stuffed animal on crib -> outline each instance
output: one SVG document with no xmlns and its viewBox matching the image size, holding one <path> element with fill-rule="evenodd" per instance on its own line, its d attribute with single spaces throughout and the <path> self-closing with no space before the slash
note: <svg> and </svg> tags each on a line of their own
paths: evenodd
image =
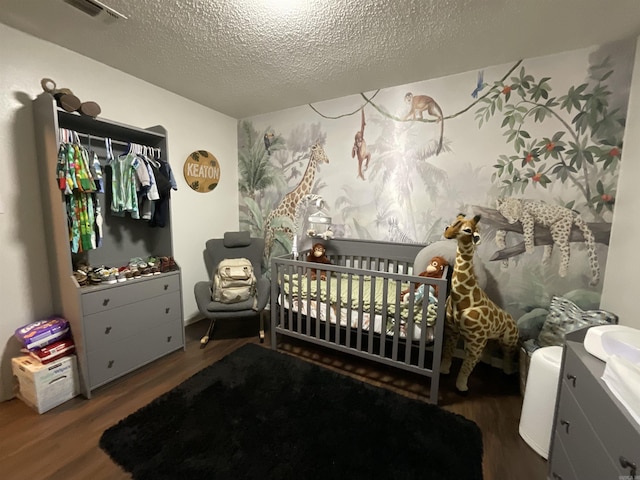
<svg viewBox="0 0 640 480">
<path fill-rule="evenodd" d="M 442 278 L 445 268 L 449 265 L 446 259 L 440 256 L 433 256 L 426 268 L 426 270 L 420 273 L 418 276 L 434 278 Z M 418 297 L 420 297 L 420 302 L 424 296 L 424 284 L 415 283 L 416 293 L 416 303 L 418 303 Z M 400 293 L 405 304 L 408 300 L 409 294 L 409 289 L 406 289 Z M 437 298 L 439 290 L 438 285 L 432 286 L 430 284 L 430 290 L 433 289 L 433 296 Z"/>
<path fill-rule="evenodd" d="M 425 293 L 425 287 L 428 287 L 428 292 L 427 299 L 428 303 L 433 304 L 437 304 L 437 298 L 435 295 L 434 285 L 420 284 L 418 288 L 415 290 L 414 305 L 420 305 L 424 301 Z M 409 303 L 410 293 L 405 293 L 402 297 L 402 303 L 405 304 Z"/>
<path fill-rule="evenodd" d="M 326 254 L 326 249 L 324 245 L 320 243 L 315 243 L 306 258 L 306 262 L 310 262 L 324 264 L 332 264 Z M 312 280 L 316 280 L 317 276 L 317 270 L 313 268 L 310 271 Z M 326 271 L 320 269 L 320 276 L 321 280 L 326 280 Z"/>
</svg>

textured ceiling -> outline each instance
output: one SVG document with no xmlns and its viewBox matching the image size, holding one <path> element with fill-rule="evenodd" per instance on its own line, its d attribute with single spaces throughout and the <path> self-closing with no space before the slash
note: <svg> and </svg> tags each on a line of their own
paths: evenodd
<svg viewBox="0 0 640 480">
<path fill-rule="evenodd" d="M 62 46 L 128 73 L 233 117 L 240 118 L 357 93 L 473 70 L 482 67 L 599 44 L 640 35 L 640 0 L 200 0 L 167 1 L 159 0 L 101 0 L 129 19 L 109 24 L 103 17 L 92 18 L 60 0 L 0 0 L 0 22 Z"/>
</svg>

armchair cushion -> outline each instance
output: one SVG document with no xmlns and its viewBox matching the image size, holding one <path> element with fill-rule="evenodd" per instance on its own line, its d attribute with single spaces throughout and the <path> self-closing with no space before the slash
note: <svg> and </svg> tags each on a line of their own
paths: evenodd
<svg viewBox="0 0 640 480">
<path fill-rule="evenodd" d="M 250 245 L 251 241 L 250 232 L 248 231 L 240 231 L 236 232 L 225 232 L 224 235 L 223 243 L 226 248 L 244 247 Z"/>
<path fill-rule="evenodd" d="M 212 300 L 209 303 L 206 308 L 210 313 L 220 313 L 253 310 L 254 302 L 253 297 L 244 300 L 239 302 L 233 303 L 227 303 L 219 302 Z"/>
</svg>

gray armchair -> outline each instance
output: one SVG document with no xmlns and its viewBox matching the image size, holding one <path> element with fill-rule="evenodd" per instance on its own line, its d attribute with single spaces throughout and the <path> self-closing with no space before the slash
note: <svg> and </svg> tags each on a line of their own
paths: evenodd
<svg viewBox="0 0 640 480">
<path fill-rule="evenodd" d="M 262 276 L 262 259 L 264 248 L 264 239 L 250 236 L 249 232 L 226 232 L 223 239 L 211 239 L 206 242 L 205 249 L 203 253 L 209 280 L 197 282 L 194 287 L 195 298 L 200 313 L 210 321 L 209 327 L 206 334 L 201 340 L 201 349 L 207 344 L 212 334 L 217 319 L 236 318 L 244 318 L 254 316 L 259 316 L 260 322 L 260 329 L 259 336 L 261 343 L 264 339 L 264 321 L 262 313 L 268 301 L 270 292 L 270 284 L 268 279 Z M 249 299 L 243 302 L 227 304 L 212 300 L 212 276 L 219 262 L 226 258 L 240 258 L 242 257 L 249 259 L 252 263 L 257 283 L 256 290 L 257 304 L 254 309 L 254 299 Z"/>
</svg>

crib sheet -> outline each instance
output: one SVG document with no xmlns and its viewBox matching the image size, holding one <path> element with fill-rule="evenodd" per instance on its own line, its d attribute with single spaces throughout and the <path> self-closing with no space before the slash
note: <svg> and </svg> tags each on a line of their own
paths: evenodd
<svg viewBox="0 0 640 480">
<path fill-rule="evenodd" d="M 399 334 L 406 339 L 411 313 L 409 302 L 398 302 L 399 293 L 408 288 L 408 283 L 398 282 L 375 276 L 346 274 L 334 274 L 325 281 L 313 281 L 309 282 L 306 275 L 283 275 L 281 304 L 294 311 L 316 318 L 319 312 L 320 320 L 356 329 L 361 321 L 363 330 L 368 331 L 373 324 L 373 332 L 382 333 L 383 324 L 386 335 L 393 335 L 395 330 L 396 310 L 400 321 Z M 421 302 L 413 306 L 413 331 L 411 336 L 415 340 L 420 339 L 423 324 L 428 327 L 427 340 L 431 342 L 437 313 L 437 301 L 434 296 L 429 296 L 425 322 L 423 322 L 423 308 Z M 330 308 L 326 308 L 328 298 Z M 358 311 L 362 305 L 362 314 Z M 318 293 L 318 282 L 320 286 Z"/>
</svg>

